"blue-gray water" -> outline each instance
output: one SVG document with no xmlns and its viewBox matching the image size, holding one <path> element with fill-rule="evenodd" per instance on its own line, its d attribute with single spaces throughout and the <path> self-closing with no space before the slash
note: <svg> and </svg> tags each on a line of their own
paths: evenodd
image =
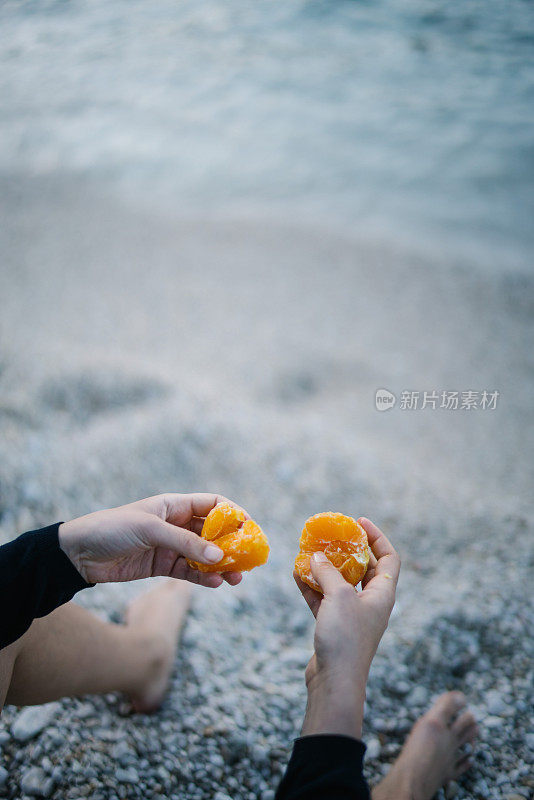
<svg viewBox="0 0 534 800">
<path fill-rule="evenodd" d="M 523 262 L 534 242 L 534 4 L 525 0 L 455 0 L 439 3 L 422 0 L 310 1 L 171 0 L 74 2 L 3 2 L 0 7 L 0 94 L 1 98 L 0 169 L 33 173 L 78 172 L 104 182 L 133 198 L 183 212 L 202 208 L 264 210 L 324 219 L 390 239 L 400 236 L 484 252 L 499 247 L 511 264 L 518 255 Z"/>
</svg>

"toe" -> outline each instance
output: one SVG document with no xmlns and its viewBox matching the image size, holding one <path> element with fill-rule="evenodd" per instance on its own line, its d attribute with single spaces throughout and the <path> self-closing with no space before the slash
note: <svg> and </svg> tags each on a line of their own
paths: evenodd
<svg viewBox="0 0 534 800">
<path fill-rule="evenodd" d="M 471 711 L 464 711 L 455 721 L 452 726 L 452 731 L 457 739 L 460 746 L 468 742 L 472 742 L 476 736 L 477 730 L 477 723 Z"/>
<path fill-rule="evenodd" d="M 467 753 L 462 756 L 456 763 L 454 771 L 454 778 L 457 778 L 468 770 L 473 764 L 473 759 L 471 754 Z"/>
<path fill-rule="evenodd" d="M 441 695 L 429 711 L 427 715 L 434 717 L 447 726 L 450 726 L 453 721 L 458 714 L 466 706 L 466 699 L 462 692 L 452 691 Z"/>
</svg>

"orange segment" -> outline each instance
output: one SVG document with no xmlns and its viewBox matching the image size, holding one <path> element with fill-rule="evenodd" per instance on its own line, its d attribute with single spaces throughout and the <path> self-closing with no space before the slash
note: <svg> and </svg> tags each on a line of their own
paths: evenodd
<svg viewBox="0 0 534 800">
<path fill-rule="evenodd" d="M 229 533 L 235 532 L 245 521 L 245 513 L 240 509 L 234 507 L 227 503 L 220 503 L 211 510 L 205 520 L 201 534 L 203 539 L 214 540 Z"/>
<path fill-rule="evenodd" d="M 257 523 L 250 519 L 245 521 L 245 514 L 226 503 L 222 503 L 215 507 L 207 516 L 203 527 L 201 537 L 215 542 L 223 551 L 224 555 L 220 562 L 210 565 L 188 560 L 188 565 L 202 572 L 215 572 L 248 571 L 267 562 L 269 551 L 267 538 Z"/>
<path fill-rule="evenodd" d="M 306 522 L 300 538 L 300 549 L 295 561 L 295 569 L 300 578 L 308 585 L 317 591 L 321 591 L 311 572 L 310 559 L 313 552 L 322 551 L 348 582 L 355 586 L 363 579 L 368 566 L 370 554 L 366 531 L 352 518 L 336 512 L 324 512 L 310 517 Z"/>
</svg>

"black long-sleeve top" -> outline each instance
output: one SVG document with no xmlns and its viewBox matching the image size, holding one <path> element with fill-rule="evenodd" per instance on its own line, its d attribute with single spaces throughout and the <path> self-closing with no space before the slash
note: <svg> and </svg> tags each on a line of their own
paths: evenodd
<svg viewBox="0 0 534 800">
<path fill-rule="evenodd" d="M 67 602 L 79 591 L 90 586 L 80 575 L 59 545 L 58 531 L 60 522 L 45 528 L 25 533 L 13 541 L 0 547 L 0 650 L 24 635 L 34 619 L 45 616 L 61 605 Z M 297 739 L 285 774 L 276 794 L 276 800 L 369 800 L 369 791 L 363 776 L 363 757 L 366 747 L 359 741 L 348 736 L 328 735 L 315 735 Z"/>
<path fill-rule="evenodd" d="M 78 591 L 89 586 L 60 547 L 58 533 L 60 522 L 41 529 L 28 532 L 0 547 L 0 648 L 3 648 L 22 636 L 36 618 L 43 617 L 71 599 Z"/>
</svg>

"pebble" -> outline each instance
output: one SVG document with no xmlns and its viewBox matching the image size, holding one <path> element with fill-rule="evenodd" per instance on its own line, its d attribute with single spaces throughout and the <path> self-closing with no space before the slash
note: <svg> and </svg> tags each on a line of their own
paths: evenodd
<svg viewBox="0 0 534 800">
<path fill-rule="evenodd" d="M 132 767 L 127 768 L 118 768 L 115 772 L 115 776 L 118 782 L 121 783 L 137 784 L 139 781 L 139 776 L 137 770 Z"/>
<path fill-rule="evenodd" d="M 112 747 L 111 752 L 112 757 L 116 760 L 123 766 L 127 766 L 137 759 L 137 754 L 129 745 L 125 740 L 121 740 Z"/>
<path fill-rule="evenodd" d="M 405 696 L 410 692 L 411 688 L 410 684 L 406 681 L 396 681 L 391 687 L 391 691 L 395 694 L 399 696 Z"/>
<path fill-rule="evenodd" d="M 0 788 L 2 788 L 6 785 L 9 775 L 8 771 L 3 767 L 0 767 Z"/>
<path fill-rule="evenodd" d="M 416 686 L 410 693 L 406 701 L 408 705 L 419 706 L 423 706 L 427 704 L 429 697 L 428 692 L 426 688 L 422 686 Z"/>
<path fill-rule="evenodd" d="M 486 717 L 483 721 L 484 727 L 491 729 L 500 727 L 504 724 L 504 720 L 500 717 L 492 715 Z"/>
<path fill-rule="evenodd" d="M 24 709 L 19 713 L 11 727 L 11 732 L 14 738 L 20 742 L 24 742 L 33 738 L 49 725 L 54 717 L 58 713 L 60 707 L 59 703 L 55 702 L 39 706 L 31 706 Z"/>
<path fill-rule="evenodd" d="M 55 783 L 53 778 L 46 773 L 41 767 L 31 767 L 22 773 L 20 785 L 22 792 L 32 797 L 42 797 L 46 798 L 50 797 L 53 791 Z"/>
<path fill-rule="evenodd" d="M 169 695 L 156 716 L 128 715 L 128 704 L 115 695 L 60 701 L 55 719 L 41 719 L 27 739 L 15 739 L 8 731 L 24 728 L 25 714 L 42 716 L 44 707 L 21 711 L 8 706 L 3 713 L 2 763 L 9 764 L 9 773 L 0 771 L 0 782 L 12 789 L 12 798 L 53 797 L 57 800 L 159 800 L 182 797 L 195 800 L 273 800 L 303 718 L 306 700 L 303 671 L 312 646 L 313 621 L 284 567 L 285 536 L 277 537 L 276 525 L 284 533 L 292 518 L 300 516 L 300 507 L 338 507 L 338 494 L 330 496 L 336 481 L 326 465 L 310 492 L 302 473 L 297 506 L 264 524 L 273 531 L 273 557 L 280 548 L 279 561 L 254 572 L 236 590 L 225 586 L 217 592 L 199 592 L 186 624 Z M 432 586 L 400 587 L 402 613 L 387 630 L 371 672 L 366 710 L 366 774 L 372 784 L 384 773 L 402 745 L 407 729 L 441 692 L 463 689 L 482 724 L 473 767 L 468 776 L 438 795 L 447 800 L 526 800 L 528 793 L 528 747 L 533 745 L 534 734 L 528 738 L 529 689 L 528 666 L 532 653 L 528 639 L 529 607 L 524 593 L 516 602 L 512 591 L 501 599 L 498 591 L 465 594 L 474 575 L 456 571 L 452 587 L 450 570 L 440 587 L 442 598 L 425 598 Z M 103 619 L 112 613 L 115 620 L 138 586 L 107 586 L 80 593 L 78 601 L 96 609 Z M 89 509 L 102 500 L 98 484 L 77 480 L 66 495 L 58 492 L 60 502 Z M 419 550 L 427 539 L 434 556 L 422 553 L 422 560 L 435 560 L 432 582 L 437 579 L 441 534 L 429 526 L 412 545 Z M 125 468 L 125 491 L 112 488 L 104 496 L 110 504 L 135 491 Z M 178 437 L 167 469 L 181 479 L 180 441 Z M 227 485 L 240 487 L 230 459 Z M 408 531 L 401 529 L 399 541 L 407 550 L 412 542 Z M 217 429 L 213 438 L 225 449 L 227 432 Z M 188 436 L 188 419 L 180 417 L 179 435 Z M 416 608 L 425 606 L 426 622 L 418 625 Z M 211 470 L 202 456 L 201 473 L 208 481 Z M 350 479 L 342 472 L 337 483 L 348 487 Z M 492 569 L 490 546 L 483 572 Z M 150 485 L 158 481 L 157 462 L 149 462 L 156 471 Z M 196 474 L 185 474 L 191 485 L 198 483 Z M 20 784 L 34 782 L 31 795 Z M 515 589 L 516 568 L 508 573 Z M 255 472 L 239 462 L 252 480 Z M 274 591 L 274 602 L 263 602 Z M 261 515 L 261 489 L 257 496 Z M 365 497 L 364 487 L 356 497 Z"/>
<path fill-rule="evenodd" d="M 457 796 L 459 789 L 459 784 L 455 781 L 450 781 L 446 786 L 444 790 L 445 798 L 447 800 L 454 800 Z"/>
<path fill-rule="evenodd" d="M 367 747 L 365 755 L 366 760 L 369 759 L 375 759 L 379 757 L 381 750 L 381 745 L 379 740 L 376 736 L 366 740 L 366 747 Z"/>
<path fill-rule="evenodd" d="M 486 696 L 486 707 L 489 713 L 492 715 L 500 716 L 506 713 L 508 709 L 508 704 L 504 701 L 502 697 L 498 692 L 494 691 L 489 691 Z"/>
<path fill-rule="evenodd" d="M 84 719 L 88 717 L 93 716 L 95 712 L 94 706 L 89 703 L 82 703 L 76 708 L 75 713 L 79 719 Z"/>
</svg>

